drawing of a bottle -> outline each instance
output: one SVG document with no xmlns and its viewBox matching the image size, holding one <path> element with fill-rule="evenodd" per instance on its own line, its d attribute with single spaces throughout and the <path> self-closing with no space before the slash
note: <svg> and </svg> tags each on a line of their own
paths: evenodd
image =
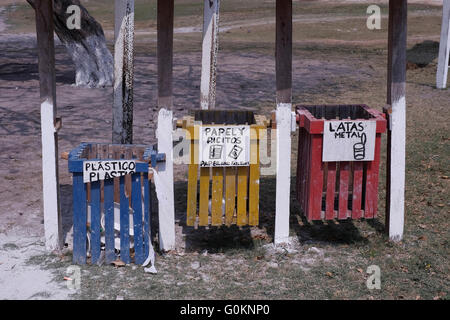
<svg viewBox="0 0 450 320">
<path fill-rule="evenodd" d="M 357 160 L 364 160 L 365 158 L 365 147 L 367 140 L 366 134 L 364 133 L 362 133 L 361 138 L 361 142 L 356 143 L 353 147 L 354 155 L 354 159 Z"/>
</svg>

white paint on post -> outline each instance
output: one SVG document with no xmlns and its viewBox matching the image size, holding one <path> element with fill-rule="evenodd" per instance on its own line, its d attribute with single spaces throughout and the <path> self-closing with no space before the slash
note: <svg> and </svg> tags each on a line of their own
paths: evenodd
<svg viewBox="0 0 450 320">
<path fill-rule="evenodd" d="M 172 138 L 173 118 L 172 111 L 163 108 L 159 110 L 158 119 L 158 125 L 156 135 L 158 142 L 158 153 L 165 153 L 166 157 L 165 162 L 159 164 L 157 168 L 158 172 L 159 188 L 158 196 L 159 204 L 159 237 L 160 249 L 163 251 L 175 250 L 175 218 L 174 195 L 173 162 L 173 142 Z"/>
<path fill-rule="evenodd" d="M 393 102 L 392 106 L 391 123 L 391 162 L 390 191 L 389 236 L 390 240 L 399 241 L 403 238 L 404 221 L 405 177 L 405 163 L 406 119 L 406 102 L 405 97 L 402 97 L 398 100 Z"/>
<path fill-rule="evenodd" d="M 123 143 L 127 135 L 124 129 L 124 118 L 125 110 L 130 103 L 133 103 L 132 91 L 133 83 L 134 56 L 133 52 L 134 48 L 134 0 L 115 0 L 115 35 L 114 58 L 114 88 L 113 117 L 113 143 Z"/>
<path fill-rule="evenodd" d="M 204 0 L 204 18 L 203 31 L 202 54 L 201 88 L 200 104 L 202 109 L 213 109 L 215 106 L 216 84 L 216 71 L 217 63 L 218 43 L 219 21 L 219 14 L 220 0 Z"/>
<path fill-rule="evenodd" d="M 289 240 L 289 226 L 290 204 L 290 189 L 291 167 L 291 103 L 280 103 L 277 105 L 276 118 L 277 151 L 276 162 L 276 206 L 275 229 L 275 244 L 287 243 Z"/>
<path fill-rule="evenodd" d="M 55 124 L 55 109 L 50 100 L 46 100 L 41 105 L 41 119 L 42 141 L 42 165 L 43 187 L 44 230 L 45 228 L 46 249 L 50 251 L 61 249 L 62 233 L 59 198 L 58 168 L 57 151 L 57 144 Z"/>
<path fill-rule="evenodd" d="M 437 88 L 442 89 L 446 88 L 447 84 L 448 73 L 449 65 L 450 41 L 450 29 L 449 25 L 450 21 L 450 0 L 444 0 L 443 5 L 443 10 L 441 31 L 440 42 L 438 63 L 437 76 L 436 75 L 437 83 Z"/>
</svg>

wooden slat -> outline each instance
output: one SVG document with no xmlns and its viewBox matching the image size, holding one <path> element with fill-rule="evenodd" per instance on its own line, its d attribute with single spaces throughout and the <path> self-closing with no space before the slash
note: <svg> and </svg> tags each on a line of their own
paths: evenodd
<svg viewBox="0 0 450 320">
<path fill-rule="evenodd" d="M 83 181 L 83 173 L 73 173 L 73 231 L 74 235 L 73 246 L 73 262 L 76 264 L 86 264 L 86 240 L 87 230 L 86 226 L 87 222 L 86 194 L 86 185 Z"/>
<path fill-rule="evenodd" d="M 327 182 L 326 199 L 325 219 L 327 220 L 331 220 L 336 218 L 336 212 L 334 208 L 335 200 L 336 178 L 336 162 L 328 162 Z"/>
<path fill-rule="evenodd" d="M 339 193 L 339 202 L 338 219 L 347 219 L 348 217 L 348 197 L 349 181 L 349 177 L 350 163 L 348 162 L 340 162 L 340 170 Z"/>
<path fill-rule="evenodd" d="M 141 178 L 141 174 L 132 174 L 132 207 L 134 212 L 133 215 L 134 244 L 135 256 L 135 264 L 141 264 L 145 261 L 143 243 L 143 227 L 142 204 L 142 197 Z"/>
<path fill-rule="evenodd" d="M 257 128 L 252 128 L 251 131 L 250 161 L 249 184 L 249 225 L 254 226 L 259 225 L 259 188 L 260 170 L 259 147 L 259 133 Z"/>
<path fill-rule="evenodd" d="M 120 178 L 114 178 L 114 201 L 117 203 L 121 202 L 120 201 Z M 116 146 L 118 145 L 110 147 L 112 148 L 112 155 L 113 159 L 120 159 L 120 146 Z"/>
<path fill-rule="evenodd" d="M 200 168 L 200 183 L 199 206 L 199 226 L 207 226 L 209 223 L 209 200 L 210 178 L 210 168 Z"/>
<path fill-rule="evenodd" d="M 223 191 L 224 175 L 224 168 L 212 168 L 212 189 L 211 194 L 212 192 L 211 203 L 211 224 L 214 226 L 219 226 L 223 224 L 223 218 L 222 220 L 223 212 L 223 201 L 224 195 Z"/>
<path fill-rule="evenodd" d="M 300 127 L 299 129 L 298 144 L 297 166 L 296 185 L 296 189 L 297 199 L 301 207 L 303 208 L 303 188 L 306 168 L 305 170 L 305 157 L 304 159 L 305 137 L 306 133 L 304 128 Z"/>
<path fill-rule="evenodd" d="M 248 183 L 248 167 L 238 167 L 238 172 L 237 205 L 237 225 L 239 226 L 248 225 L 247 209 L 248 187 L 247 189 Z"/>
<path fill-rule="evenodd" d="M 365 189 L 366 193 L 365 198 L 365 208 L 364 217 L 369 219 L 375 217 L 377 209 L 378 201 L 378 193 L 379 171 L 379 167 L 381 143 L 381 133 L 376 133 L 374 161 L 373 161 L 367 163 L 366 180 L 366 184 Z"/>
<path fill-rule="evenodd" d="M 363 169 L 363 162 L 353 162 L 353 180 L 352 203 L 352 219 L 358 219 L 362 217 L 361 205 L 362 201 Z"/>
<path fill-rule="evenodd" d="M 226 167 L 225 170 L 226 177 L 225 180 L 226 185 L 225 206 L 225 224 L 228 226 L 232 224 L 235 211 L 236 207 L 236 172 L 237 172 L 235 167 Z"/>
<path fill-rule="evenodd" d="M 323 135 L 311 135 L 311 139 L 310 170 L 309 189 L 308 206 L 308 215 L 309 219 L 314 220 L 321 220 L 322 195 L 323 185 L 323 176 L 322 151 L 322 147 Z"/>
<path fill-rule="evenodd" d="M 149 248 L 151 244 L 151 230 L 150 226 L 151 216 L 151 196 L 150 189 L 149 180 L 148 176 L 150 175 L 144 173 L 143 176 L 143 181 L 144 193 L 143 197 L 144 201 L 144 236 L 143 234 L 144 240 L 144 250 L 143 248 L 145 260 L 148 256 L 150 251 Z"/>
<path fill-rule="evenodd" d="M 310 175 L 311 167 L 310 168 L 311 160 L 311 138 L 309 134 L 307 134 L 305 129 L 304 142 L 303 157 L 304 161 L 304 165 L 306 169 L 304 174 L 302 196 L 303 201 L 302 202 L 303 210 L 306 217 L 310 220 L 313 218 L 308 215 L 309 208 L 308 210 L 309 201 L 310 185 L 310 181 L 311 173 Z"/>
<path fill-rule="evenodd" d="M 110 179 L 106 179 L 104 183 L 104 199 L 105 221 L 105 258 L 107 263 L 111 263 L 112 261 L 116 260 L 115 247 L 114 217 L 114 180 Z"/>
<path fill-rule="evenodd" d="M 122 261 L 126 263 L 130 263 L 130 249 L 129 228 L 129 201 L 125 193 L 125 181 L 124 177 L 120 177 L 120 257 Z"/>
<path fill-rule="evenodd" d="M 125 178 L 126 193 L 127 197 L 129 200 L 129 205 L 131 208 L 132 202 L 132 176 L 130 175 L 126 175 Z M 131 148 L 127 147 L 123 147 L 122 149 L 122 153 L 125 157 L 125 159 L 130 160 L 132 159 L 132 152 Z"/>
<path fill-rule="evenodd" d="M 96 181 L 91 183 L 91 223 L 90 227 L 91 231 L 91 251 L 92 263 L 98 263 L 100 256 L 100 242 L 101 234 L 100 227 L 101 229 L 100 222 L 101 217 L 100 204 L 100 182 Z"/>
<path fill-rule="evenodd" d="M 190 134 L 190 158 L 191 158 L 188 171 L 188 179 L 187 202 L 187 226 L 194 226 L 196 218 L 197 208 L 197 187 L 198 167 L 198 163 L 195 163 L 196 155 L 198 146 L 195 140 L 195 130 L 193 125 L 187 128 Z"/>
</svg>

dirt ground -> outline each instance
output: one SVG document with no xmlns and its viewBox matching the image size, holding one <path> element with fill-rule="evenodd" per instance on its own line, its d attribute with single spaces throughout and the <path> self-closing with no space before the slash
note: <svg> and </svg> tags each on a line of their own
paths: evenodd
<svg viewBox="0 0 450 320">
<path fill-rule="evenodd" d="M 410 7 L 408 40 L 407 105 L 407 163 L 405 239 L 399 243 L 389 243 L 384 232 L 384 204 L 385 138 L 382 150 L 379 213 L 374 221 L 329 222 L 310 224 L 303 220 L 293 189 L 291 196 L 291 245 L 283 247 L 273 247 L 275 177 L 266 175 L 261 180 L 260 226 L 253 228 L 212 228 L 205 230 L 193 230 L 185 226 L 186 194 L 186 166 L 175 166 L 177 251 L 164 254 L 158 252 L 156 262 L 157 274 L 146 274 L 141 267 L 82 266 L 81 290 L 69 290 L 63 278 L 72 262 L 70 247 L 59 255 L 49 255 L 44 251 L 43 233 L 41 153 L 38 74 L 35 36 L 29 19 L 34 11 L 17 1 L 0 1 L 0 208 L 0 299 L 323 299 L 448 299 L 450 279 L 449 266 L 449 119 L 450 91 L 434 89 L 440 25 L 440 7 L 434 2 L 415 1 Z M 295 104 L 347 104 L 364 103 L 380 110 L 386 102 L 387 19 L 383 17 L 381 30 L 367 31 L 365 9 L 370 2 L 359 1 L 355 4 L 332 1 L 294 2 L 293 97 Z M 267 1 L 263 9 L 254 9 L 250 0 L 248 6 L 234 18 L 231 9 L 224 8 L 218 64 L 217 107 L 246 109 L 267 115 L 275 108 L 275 81 L 273 1 Z M 73 86 L 75 76 L 72 62 L 58 41 L 56 51 L 58 115 L 64 119 L 59 136 L 59 151 L 69 151 L 83 141 L 106 142 L 111 140 L 112 88 L 87 89 Z M 179 18 L 176 23 L 174 67 L 174 113 L 179 118 L 199 106 L 201 14 L 190 0 L 180 1 Z M 141 27 L 136 31 L 134 119 L 134 143 L 155 144 L 156 96 L 157 92 L 155 34 L 150 28 Z M 59 162 L 62 211 L 66 242 L 71 243 L 72 183 L 65 159 Z M 370 290 L 366 288 L 367 268 L 376 264 L 381 268 L 382 290 Z M 99 21 L 105 21 L 111 13 L 104 13 L 104 1 L 85 4 Z M 293 139 L 292 178 L 296 172 L 296 133 Z M 111 48 L 111 30 L 106 23 L 105 31 Z M 380 4 L 386 18 L 386 5 Z M 148 1 L 135 1 L 141 6 Z"/>
</svg>

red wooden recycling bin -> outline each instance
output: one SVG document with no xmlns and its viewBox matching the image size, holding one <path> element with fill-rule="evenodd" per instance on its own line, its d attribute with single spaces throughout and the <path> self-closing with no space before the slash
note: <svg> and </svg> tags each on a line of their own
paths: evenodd
<svg viewBox="0 0 450 320">
<path fill-rule="evenodd" d="M 300 105 L 296 107 L 297 119 L 299 126 L 299 137 L 296 191 L 298 200 L 308 221 L 319 220 L 375 218 L 377 210 L 381 134 L 386 131 L 386 120 L 384 114 L 365 105 L 326 105 L 308 106 Z M 359 142 L 352 146 L 355 152 L 353 161 L 323 161 L 324 143 L 324 127 L 326 123 L 331 129 L 335 123 L 333 132 L 337 130 L 337 124 L 341 124 L 342 133 L 342 137 L 360 134 L 351 132 L 351 127 L 356 128 L 370 125 L 366 122 L 371 124 L 373 134 L 372 149 L 373 160 L 364 162 L 364 152 L 360 147 L 364 147 L 367 139 L 365 133 Z M 341 152 L 339 145 L 326 144 L 327 150 L 334 148 L 337 153 Z M 329 123 L 325 121 L 342 121 Z"/>
</svg>

